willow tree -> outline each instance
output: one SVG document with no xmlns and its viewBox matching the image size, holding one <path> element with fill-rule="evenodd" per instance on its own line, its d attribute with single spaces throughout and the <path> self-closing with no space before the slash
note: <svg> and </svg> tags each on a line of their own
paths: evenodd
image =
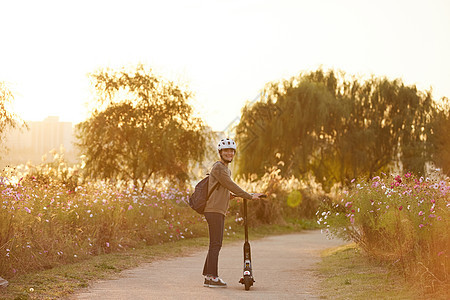
<svg viewBox="0 0 450 300">
<path fill-rule="evenodd" d="M 435 146 L 433 156 L 433 160 L 438 168 L 442 169 L 442 172 L 448 176 L 450 176 L 450 141 L 449 137 L 450 127 L 450 103 L 449 99 L 444 97 L 438 111 L 438 115 L 436 118 L 435 134 L 433 139 L 433 143 Z"/>
<path fill-rule="evenodd" d="M 188 102 L 192 95 L 189 91 L 182 89 L 173 83 L 155 75 L 150 69 L 146 69 L 142 64 L 131 70 L 122 69 L 118 70 L 106 69 L 100 70 L 90 75 L 96 92 L 96 101 L 97 105 L 89 119 L 77 125 L 77 131 L 78 145 L 85 157 L 85 170 L 88 177 L 99 179 L 119 179 L 144 188 L 151 177 L 155 175 L 173 178 L 183 181 L 189 177 L 189 169 L 193 162 L 201 161 L 204 157 L 207 128 L 200 119 L 193 116 L 193 110 Z"/>
<path fill-rule="evenodd" d="M 13 94 L 5 82 L 0 82 L 0 143 L 3 148 L 3 144 L 5 137 L 6 131 L 10 128 L 15 128 L 20 126 L 18 118 L 15 114 L 8 109 L 8 105 L 12 103 L 14 99 Z"/>
<path fill-rule="evenodd" d="M 270 83 L 265 87 L 261 101 L 244 109 L 240 123 L 237 127 L 237 139 L 241 146 L 238 164 L 240 174 L 254 173 L 261 175 L 266 168 L 276 164 L 279 158 L 284 163 L 281 167 L 282 175 L 287 176 L 293 175 L 300 178 L 308 174 L 313 174 L 326 190 L 336 183 L 348 184 L 352 178 L 363 175 L 371 176 L 375 173 L 386 169 L 397 163 L 410 171 L 422 173 L 426 162 L 430 159 L 431 148 L 430 141 L 434 108 L 430 93 L 419 93 L 415 87 L 404 86 L 400 80 L 390 81 L 384 78 L 373 78 L 363 81 L 353 77 L 349 79 L 341 72 L 337 74 L 332 71 L 325 73 L 320 70 L 306 74 L 301 74 L 288 80 Z"/>
</svg>

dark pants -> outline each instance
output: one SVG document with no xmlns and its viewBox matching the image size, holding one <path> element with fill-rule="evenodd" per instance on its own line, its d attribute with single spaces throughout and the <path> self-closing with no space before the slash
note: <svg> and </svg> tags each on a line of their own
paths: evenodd
<svg viewBox="0 0 450 300">
<path fill-rule="evenodd" d="M 204 267 L 203 271 L 203 275 L 207 276 L 206 275 L 218 277 L 218 259 L 220 250 L 222 245 L 224 229 L 224 215 L 220 213 L 205 212 L 204 214 L 206 219 L 208 223 L 209 233 L 209 240 L 210 238 L 209 248 Z"/>
</svg>

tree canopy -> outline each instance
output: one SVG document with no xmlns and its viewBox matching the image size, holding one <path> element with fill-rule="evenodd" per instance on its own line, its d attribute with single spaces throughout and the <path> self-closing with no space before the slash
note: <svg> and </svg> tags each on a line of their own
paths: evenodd
<svg viewBox="0 0 450 300">
<path fill-rule="evenodd" d="M 0 144 L 4 145 L 3 144 L 5 137 L 6 130 L 9 128 L 16 128 L 19 124 L 18 117 L 8 109 L 7 105 L 13 102 L 14 98 L 12 91 L 10 90 L 5 82 L 0 82 Z"/>
<path fill-rule="evenodd" d="M 450 115 L 450 111 L 447 109 L 450 105 L 449 98 L 442 98 L 442 106 L 438 111 L 438 115 L 436 118 L 436 125 L 434 128 L 435 134 L 433 139 L 433 143 L 435 146 L 435 151 L 434 155 L 433 160 L 442 170 L 445 175 L 450 176 Z"/>
<path fill-rule="evenodd" d="M 263 175 L 267 167 L 273 166 L 282 161 L 280 168 L 283 175 L 300 178 L 312 173 L 325 190 L 329 190 L 335 183 L 347 184 L 354 178 L 362 175 L 371 176 L 396 164 L 405 170 L 423 174 L 426 162 L 431 160 L 434 149 L 431 139 L 437 110 L 430 92 L 420 92 L 413 86 L 406 86 L 399 80 L 372 77 L 367 80 L 362 80 L 355 77 L 348 78 L 343 72 L 325 71 L 319 70 L 280 81 L 268 83 L 264 89 L 260 101 L 243 109 L 241 120 L 236 129 L 240 155 L 238 161 L 238 173 Z"/>
<path fill-rule="evenodd" d="M 192 95 L 189 91 L 182 89 L 173 83 L 154 74 L 151 69 L 146 69 L 143 65 L 139 65 L 129 71 L 124 68 L 118 70 L 106 69 L 100 70 L 90 75 L 96 92 L 96 102 L 98 106 L 93 112 L 89 119 L 77 125 L 77 131 L 78 145 L 85 156 L 85 169 L 87 177 L 105 179 L 120 179 L 138 186 L 144 187 L 152 175 L 176 178 L 182 181 L 187 180 L 189 167 L 194 162 L 202 161 L 205 153 L 208 129 L 199 118 L 193 117 L 193 110 L 188 102 Z"/>
</svg>

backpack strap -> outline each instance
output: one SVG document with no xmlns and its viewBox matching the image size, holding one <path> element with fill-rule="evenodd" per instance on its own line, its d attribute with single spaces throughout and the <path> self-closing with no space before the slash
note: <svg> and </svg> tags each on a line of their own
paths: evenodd
<svg viewBox="0 0 450 300">
<path fill-rule="evenodd" d="M 208 195 L 206 201 L 208 201 L 211 195 L 218 186 L 220 183 L 218 180 L 217 183 L 212 187 L 211 191 L 208 192 Z M 208 175 L 213 177 L 215 177 L 211 174 Z"/>
</svg>

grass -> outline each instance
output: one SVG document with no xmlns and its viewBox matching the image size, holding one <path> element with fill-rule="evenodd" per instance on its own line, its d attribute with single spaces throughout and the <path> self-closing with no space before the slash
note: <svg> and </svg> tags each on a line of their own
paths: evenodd
<svg viewBox="0 0 450 300">
<path fill-rule="evenodd" d="M 185 256 L 195 251 L 206 250 L 208 244 L 208 240 L 205 236 L 199 238 L 185 239 L 173 242 L 168 242 L 123 252 L 99 255 L 77 263 L 62 265 L 48 270 L 20 275 L 13 278 L 7 288 L 0 289 L 0 299 L 50 299 L 67 298 L 77 290 L 88 287 L 91 282 L 101 279 L 111 279 L 117 277 L 120 272 L 127 269 L 135 267 L 143 263 L 147 263 L 160 259 L 178 256 Z M 299 231 L 303 228 L 301 225 L 292 224 L 283 226 L 279 225 L 261 226 L 250 229 L 250 239 L 256 239 L 261 238 L 268 235 L 289 233 Z M 241 229 L 224 238 L 224 244 L 235 242 L 243 239 L 243 229 Z"/>
<path fill-rule="evenodd" d="M 354 244 L 348 245 L 326 250 L 322 254 L 322 260 L 318 266 L 318 271 L 322 280 L 322 287 L 320 293 L 322 299 L 448 299 L 449 295 L 446 289 L 436 291 L 432 294 L 423 294 L 423 290 L 413 283 L 404 278 L 398 270 L 391 265 L 377 261 L 368 257 Z"/>
</svg>

